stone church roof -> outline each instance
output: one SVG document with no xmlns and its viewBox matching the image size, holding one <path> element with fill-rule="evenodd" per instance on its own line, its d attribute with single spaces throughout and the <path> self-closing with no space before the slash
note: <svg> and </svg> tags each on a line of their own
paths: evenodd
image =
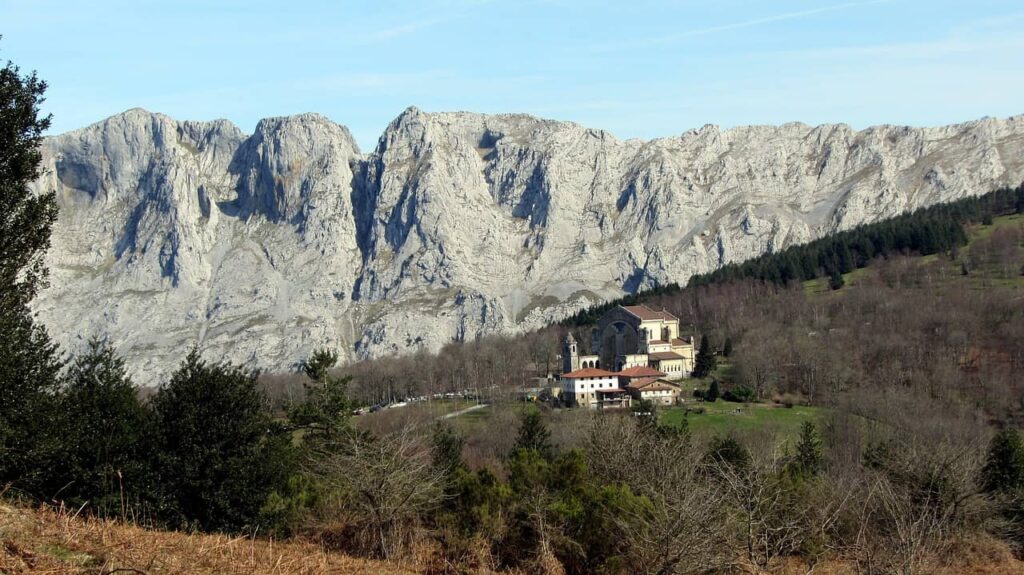
<svg viewBox="0 0 1024 575">
<path fill-rule="evenodd" d="M 659 311 L 654 310 L 645 305 L 637 305 L 635 306 L 622 306 L 624 310 L 643 321 L 656 320 L 670 321 L 674 320 L 678 321 L 678 318 L 665 310 Z"/>
</svg>

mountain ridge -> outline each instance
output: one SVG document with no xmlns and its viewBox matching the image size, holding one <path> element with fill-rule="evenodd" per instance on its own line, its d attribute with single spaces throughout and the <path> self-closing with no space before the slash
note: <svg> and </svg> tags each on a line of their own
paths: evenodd
<svg viewBox="0 0 1024 575">
<path fill-rule="evenodd" d="M 844 124 L 757 126 L 722 129 L 709 125 L 667 138 L 619 140 L 608 132 L 522 114 L 428 113 L 411 106 L 388 125 L 374 150 L 363 154 L 347 128 L 317 113 L 265 118 L 247 135 L 227 120 L 188 122 L 136 108 L 81 129 L 45 139 L 44 175 L 35 187 L 57 190 L 61 211 L 48 261 L 54 276 L 35 307 L 58 341 L 71 351 L 89 334 L 110 335 L 142 382 L 154 383 L 175 366 L 184 349 L 197 343 L 207 356 L 274 370 L 289 369 L 315 346 L 332 345 L 348 352 L 349 359 L 440 346 L 448 341 L 537 327 L 603 299 L 672 281 L 683 283 L 691 274 L 935 202 L 980 194 L 1024 179 L 1024 116 L 979 120 L 935 128 L 876 126 L 857 131 Z"/>
</svg>

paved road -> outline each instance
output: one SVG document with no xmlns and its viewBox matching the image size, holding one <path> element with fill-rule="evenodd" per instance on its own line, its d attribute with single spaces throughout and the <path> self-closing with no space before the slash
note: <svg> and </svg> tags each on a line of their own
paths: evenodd
<svg viewBox="0 0 1024 575">
<path fill-rule="evenodd" d="M 441 416 L 437 419 L 450 419 L 455 418 L 467 413 L 480 409 L 484 408 L 488 406 L 488 404 L 478 404 L 469 407 L 465 409 L 454 412 L 449 413 Z"/>
</svg>

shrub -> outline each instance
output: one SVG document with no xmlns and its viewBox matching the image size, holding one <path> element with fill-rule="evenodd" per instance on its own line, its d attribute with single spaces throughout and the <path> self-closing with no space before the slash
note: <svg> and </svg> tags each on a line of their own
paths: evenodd
<svg viewBox="0 0 1024 575">
<path fill-rule="evenodd" d="M 739 385 L 728 391 L 722 396 L 724 400 L 732 402 L 747 403 L 754 401 L 754 391 L 749 386 Z"/>
</svg>

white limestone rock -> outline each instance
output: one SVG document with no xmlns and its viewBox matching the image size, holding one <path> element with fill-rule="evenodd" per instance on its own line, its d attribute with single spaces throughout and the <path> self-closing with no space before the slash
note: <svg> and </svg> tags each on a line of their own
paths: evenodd
<svg viewBox="0 0 1024 575">
<path fill-rule="evenodd" d="M 538 327 L 595 302 L 670 281 L 685 282 L 690 275 L 929 204 L 982 193 L 1024 180 L 1024 117 L 983 120 L 939 128 L 875 127 L 858 132 L 845 125 L 756 126 L 722 130 L 710 125 L 669 139 L 620 141 L 606 132 L 522 115 L 427 113 L 410 107 L 388 127 L 374 152 L 361 155 L 347 129 L 315 114 L 263 120 L 249 137 L 227 122 L 180 122 L 136 108 L 80 130 L 47 139 L 43 149 L 47 172 L 35 187 L 57 192 L 61 210 L 48 259 L 53 278 L 35 306 L 54 337 L 71 352 L 90 334 L 109 335 L 142 383 L 157 384 L 194 344 L 210 359 L 227 359 L 271 371 L 288 370 L 317 346 L 337 346 L 351 358 L 438 348 L 450 341 Z"/>
</svg>

